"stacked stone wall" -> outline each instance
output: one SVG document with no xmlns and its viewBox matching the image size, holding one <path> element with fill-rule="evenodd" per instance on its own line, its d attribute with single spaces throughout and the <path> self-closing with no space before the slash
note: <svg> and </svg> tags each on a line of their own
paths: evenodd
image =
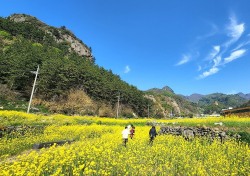
<svg viewBox="0 0 250 176">
<path fill-rule="evenodd" d="M 168 134 L 182 136 L 186 139 L 188 140 L 192 139 L 196 137 L 206 137 L 210 140 L 213 140 L 217 138 L 222 142 L 226 139 L 230 138 L 231 137 L 238 139 L 240 139 L 240 135 L 237 134 L 232 136 L 228 135 L 226 131 L 219 130 L 218 128 L 214 128 L 214 129 L 206 127 L 183 127 L 179 126 L 175 127 L 171 126 L 163 126 L 160 128 L 159 135 L 161 135 Z"/>
</svg>

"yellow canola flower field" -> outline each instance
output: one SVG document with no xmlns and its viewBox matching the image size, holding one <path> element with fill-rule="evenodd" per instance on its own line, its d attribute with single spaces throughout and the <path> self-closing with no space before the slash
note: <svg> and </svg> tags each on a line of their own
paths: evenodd
<svg viewBox="0 0 250 176">
<path fill-rule="evenodd" d="M 33 150 L 17 157 L 11 159 L 7 157 L 0 162 L 0 176 L 22 175 L 29 176 L 49 175 L 47 176 L 72 175 L 80 176 L 87 175 L 137 175 L 141 176 L 154 175 L 213 175 L 217 176 L 232 175 L 249 175 L 250 171 L 250 149 L 248 144 L 228 140 L 223 143 L 218 141 L 210 142 L 204 139 L 196 139 L 192 141 L 185 141 L 181 136 L 162 135 L 155 138 L 153 145 L 149 145 L 149 139 L 148 132 L 151 127 L 145 126 L 136 126 L 134 138 L 128 141 L 127 148 L 123 145 L 121 132 L 125 127 L 118 125 L 107 126 L 103 125 L 91 125 L 87 126 L 79 125 L 71 125 L 67 126 L 49 126 L 45 129 L 45 133 L 48 139 L 54 139 L 63 137 L 72 139 L 77 137 L 78 140 L 71 144 L 66 144 L 63 146 L 54 146 L 39 150 Z M 43 138 L 46 136 L 41 136 L 37 138 Z"/>
<path fill-rule="evenodd" d="M 154 119 L 150 118 L 136 119 L 126 119 L 104 118 L 97 117 L 81 116 L 69 116 L 58 114 L 49 115 L 49 116 L 44 115 L 28 114 L 23 112 L 11 111 L 3 110 L 5 111 L 0 111 L 0 122 L 1 122 L 0 126 L 19 125 L 35 125 L 33 124 L 42 125 L 49 125 L 53 124 L 62 125 L 66 125 L 91 124 L 95 123 L 101 125 L 125 125 L 130 124 L 141 125 L 145 125 L 148 123 L 156 123 L 166 125 L 170 124 L 174 125 L 197 126 L 202 125 L 214 126 L 214 123 L 222 122 L 224 126 L 229 126 L 233 127 L 237 126 L 249 128 L 250 126 L 250 118 L 248 117 L 240 118 L 236 116 L 226 117 L 214 117 L 192 118 L 166 119 Z"/>
</svg>

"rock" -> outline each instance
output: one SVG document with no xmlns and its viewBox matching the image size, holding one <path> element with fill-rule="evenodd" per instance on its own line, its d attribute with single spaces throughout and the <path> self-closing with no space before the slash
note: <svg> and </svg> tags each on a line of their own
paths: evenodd
<svg viewBox="0 0 250 176">
<path fill-rule="evenodd" d="M 183 136 L 186 140 L 190 140 L 194 138 L 195 135 L 194 134 L 193 130 L 188 129 L 183 131 Z"/>
</svg>

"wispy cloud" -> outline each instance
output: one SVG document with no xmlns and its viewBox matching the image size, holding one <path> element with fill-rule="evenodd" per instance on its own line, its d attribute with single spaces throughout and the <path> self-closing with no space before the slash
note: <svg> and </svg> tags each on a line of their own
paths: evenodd
<svg viewBox="0 0 250 176">
<path fill-rule="evenodd" d="M 199 78 L 197 79 L 202 79 L 215 74 L 220 70 L 221 66 L 223 66 L 233 61 L 234 60 L 239 58 L 245 55 L 247 49 L 242 49 L 242 47 L 244 47 L 250 44 L 250 42 L 249 38 L 244 40 L 240 43 L 238 41 L 243 35 L 245 31 L 245 24 L 243 23 L 239 23 L 235 15 L 233 15 L 229 17 L 230 23 L 227 25 L 226 30 L 226 34 L 229 38 L 226 42 L 222 43 L 223 44 L 213 46 L 213 48 L 207 56 L 205 60 L 205 61 L 209 61 L 209 66 L 206 71 L 205 71 L 197 77 Z M 233 49 L 232 48 L 233 44 L 234 44 L 238 45 Z M 225 56 L 226 54 L 230 56 L 226 57 Z M 247 37 L 249 37 L 248 34 Z"/>
<path fill-rule="evenodd" d="M 218 45 L 213 47 L 215 52 L 214 56 L 215 55 L 218 54 L 220 51 L 220 46 Z"/>
<path fill-rule="evenodd" d="M 224 58 L 224 64 L 226 64 L 233 61 L 233 60 L 237 59 L 241 57 L 245 54 L 246 50 L 244 49 L 239 49 L 241 50 L 237 50 L 231 53 L 229 57 Z"/>
<path fill-rule="evenodd" d="M 190 61 L 191 60 L 191 56 L 189 55 L 183 55 L 181 59 L 176 65 L 177 66 L 183 65 L 184 64 Z"/>
<path fill-rule="evenodd" d="M 221 56 L 217 56 L 217 57 L 213 59 L 214 64 L 213 67 L 216 67 L 220 65 L 222 58 L 221 60 Z"/>
<path fill-rule="evenodd" d="M 214 45 L 212 50 L 208 55 L 205 60 L 213 60 L 215 56 L 216 57 L 218 55 L 221 49 L 222 48 L 218 45 L 215 46 Z"/>
<path fill-rule="evenodd" d="M 244 49 L 240 49 L 242 50 L 239 50 L 231 52 L 230 56 L 223 59 L 223 62 L 221 56 L 218 56 L 213 59 L 213 65 L 208 71 L 204 71 L 201 75 L 199 75 L 198 79 L 202 79 L 217 73 L 220 69 L 218 67 L 226 64 L 233 61 L 233 60 L 237 59 L 241 57 L 245 54 L 246 50 Z"/>
<path fill-rule="evenodd" d="M 199 75 L 198 79 L 202 79 L 209 76 L 214 74 L 218 72 L 219 70 L 219 68 L 215 67 L 213 67 L 207 71 L 204 72 L 200 75 Z"/>
<path fill-rule="evenodd" d="M 249 41 L 245 41 L 237 45 L 232 51 L 234 51 L 239 49 L 245 46 L 250 44 L 250 39 Z"/>
<path fill-rule="evenodd" d="M 235 16 L 236 15 L 232 15 L 230 18 L 230 25 L 228 27 L 229 33 L 228 33 L 230 37 L 238 39 L 243 33 L 245 30 L 244 23 L 238 24 L 237 20 Z"/>
<path fill-rule="evenodd" d="M 246 26 L 244 22 L 238 20 L 235 14 L 233 14 L 229 17 L 229 21 L 227 25 L 224 24 L 224 28 L 220 28 L 215 25 L 212 25 L 212 29 L 210 33 L 202 36 L 198 36 L 193 43 L 190 51 L 186 52 L 189 54 L 184 54 L 180 60 L 175 66 L 179 66 L 195 60 L 202 59 L 200 63 L 198 63 L 198 69 L 195 70 L 199 72 L 198 79 L 203 79 L 209 76 L 216 74 L 227 64 L 241 57 L 245 56 L 246 52 L 250 49 L 250 35 L 249 31 L 246 31 Z M 196 52 L 199 53 L 198 55 L 192 54 Z M 211 44 L 210 46 L 206 46 L 207 44 Z M 217 42 L 222 39 L 223 41 Z M 210 48 L 210 51 L 206 50 Z M 201 54 L 204 52 L 206 54 Z"/>
<path fill-rule="evenodd" d="M 131 70 L 129 66 L 130 65 L 127 65 L 124 70 L 125 75 L 126 74 L 130 72 Z"/>
<path fill-rule="evenodd" d="M 229 19 L 230 19 L 230 23 L 227 27 L 226 30 L 227 28 L 227 36 L 231 37 L 230 38 L 230 40 L 225 43 L 225 47 L 229 47 L 231 44 L 235 42 L 241 37 L 245 30 L 245 25 L 246 24 L 242 23 L 239 24 L 235 16 L 236 15 L 232 15 Z"/>
</svg>

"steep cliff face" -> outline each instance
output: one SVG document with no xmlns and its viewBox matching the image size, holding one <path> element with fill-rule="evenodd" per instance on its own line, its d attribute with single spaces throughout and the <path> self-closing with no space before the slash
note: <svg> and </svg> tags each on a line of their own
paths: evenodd
<svg viewBox="0 0 250 176">
<path fill-rule="evenodd" d="M 79 39 L 70 31 L 64 26 L 57 28 L 50 26 L 42 22 L 36 18 L 25 14 L 14 14 L 9 17 L 9 19 L 15 22 L 20 23 L 29 23 L 35 25 L 40 29 L 41 29 L 47 33 L 48 34 L 52 36 L 57 43 L 64 43 L 70 46 L 69 49 L 69 51 L 73 51 L 79 55 L 87 58 L 92 61 L 94 61 L 94 59 L 91 52 L 91 48 L 89 47 L 85 44 Z"/>
</svg>

